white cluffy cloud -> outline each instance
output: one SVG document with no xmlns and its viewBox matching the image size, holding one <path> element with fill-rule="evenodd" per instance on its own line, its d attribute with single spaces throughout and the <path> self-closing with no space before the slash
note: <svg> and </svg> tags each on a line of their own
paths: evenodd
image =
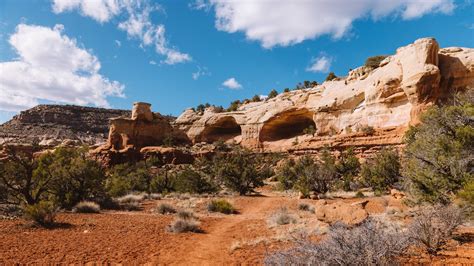
<svg viewBox="0 0 474 266">
<path fill-rule="evenodd" d="M 329 70 L 331 66 L 332 59 L 326 56 L 321 56 L 312 60 L 312 65 L 305 70 L 308 71 L 317 73 L 318 72 L 325 73 L 329 72 Z"/>
<path fill-rule="evenodd" d="M 233 76 L 222 83 L 222 85 L 230 89 L 237 90 L 242 88 L 242 85 L 238 83 L 238 82 Z"/>
<path fill-rule="evenodd" d="M 228 33 L 244 32 L 248 40 L 260 41 L 263 47 L 268 48 L 275 46 L 286 46 L 291 45 L 326 34 L 338 38 L 344 36 L 350 29 L 354 20 L 370 17 L 375 20 L 388 16 L 399 17 L 405 20 L 418 18 L 429 13 L 451 13 L 455 7 L 454 0 L 336 0 L 285 0 L 279 1 L 257 0 L 250 1 L 232 0 L 209 0 L 204 4 L 203 0 L 199 0 L 192 7 L 198 9 L 205 9 L 214 8 L 216 19 L 215 24 L 217 29 Z"/>
<path fill-rule="evenodd" d="M 67 103 L 83 105 L 91 104 L 97 106 L 109 107 L 107 96 L 114 96 L 123 97 L 123 85 L 116 81 L 111 81 L 98 73 L 101 67 L 98 58 L 77 44 L 76 40 L 70 38 L 63 34 L 64 25 L 57 25 L 52 28 L 33 25 L 20 24 L 13 35 L 9 38 L 9 42 L 18 55 L 18 59 L 12 61 L 0 62 L 0 110 L 5 111 L 17 111 L 37 105 L 40 100 L 62 103 Z"/>
<path fill-rule="evenodd" d="M 113 17 L 118 16 L 123 13 L 129 17 L 125 20 L 118 23 L 117 27 L 126 32 L 128 37 L 140 40 L 142 47 L 149 46 L 153 46 L 158 54 L 165 56 L 165 58 L 162 62 L 169 65 L 191 61 L 192 57 L 188 54 L 179 51 L 170 45 L 165 37 L 165 26 L 161 24 L 156 25 L 151 22 L 150 13 L 161 8 L 157 5 L 153 5 L 147 0 L 53 0 L 53 12 L 60 13 L 77 10 L 84 16 L 88 16 L 101 23 L 110 21 Z"/>
</svg>

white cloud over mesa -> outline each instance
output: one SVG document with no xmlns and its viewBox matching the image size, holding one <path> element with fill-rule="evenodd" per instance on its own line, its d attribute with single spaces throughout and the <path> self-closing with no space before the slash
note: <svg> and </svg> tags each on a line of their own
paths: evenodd
<svg viewBox="0 0 474 266">
<path fill-rule="evenodd" d="M 331 66 L 332 60 L 332 58 L 325 56 L 320 56 L 320 57 L 313 59 L 312 62 L 311 66 L 310 66 L 305 70 L 307 71 L 316 73 L 321 72 L 321 73 L 325 73 L 329 72 Z"/>
<path fill-rule="evenodd" d="M 233 76 L 222 83 L 222 85 L 228 88 L 233 90 L 237 90 L 242 88 L 242 86 Z"/>
<path fill-rule="evenodd" d="M 15 33 L 10 36 L 9 42 L 19 57 L 12 61 L 0 62 L 0 96 L 0 111 L 19 111 L 37 105 L 41 100 L 51 102 L 84 105 L 93 105 L 103 107 L 110 107 L 106 97 L 112 96 L 123 97 L 123 85 L 116 81 L 112 81 L 98 73 L 101 67 L 97 57 L 77 43 L 77 41 L 63 34 L 64 25 L 57 25 L 52 28 L 33 25 L 20 24 L 16 28 Z"/>
<path fill-rule="evenodd" d="M 174 47 L 170 46 L 165 36 L 165 26 L 161 24 L 156 25 L 152 23 L 150 16 L 151 12 L 160 10 L 161 6 L 152 4 L 147 0 L 53 0 L 53 12 L 58 13 L 73 11 L 78 10 L 81 15 L 89 17 L 101 23 L 105 23 L 122 14 L 126 14 L 128 18 L 117 25 L 118 28 L 126 32 L 129 38 L 140 40 L 142 47 L 153 46 L 156 52 L 161 55 L 165 56 L 165 59 L 161 62 L 170 65 L 192 61 L 192 57 L 188 54 L 181 52 Z"/>
<path fill-rule="evenodd" d="M 356 1 L 348 0 L 293 0 L 279 1 L 257 0 L 252 1 L 230 0 L 197 0 L 192 7 L 205 10 L 214 9 L 216 19 L 215 25 L 218 30 L 231 33 L 244 32 L 247 39 L 261 42 L 262 46 L 266 48 L 271 48 L 275 46 L 287 46 L 299 43 L 308 39 L 313 39 L 323 35 L 329 35 L 335 38 L 341 38 L 351 29 L 353 21 L 360 19 L 371 18 L 375 20 L 390 16 L 406 20 L 415 19 L 431 13 L 440 13 L 449 14 L 455 9 L 454 0 L 360 0 Z"/>
</svg>

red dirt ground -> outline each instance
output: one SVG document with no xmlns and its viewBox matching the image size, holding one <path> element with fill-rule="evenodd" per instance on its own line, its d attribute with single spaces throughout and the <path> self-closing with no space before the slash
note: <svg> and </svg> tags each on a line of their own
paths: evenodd
<svg viewBox="0 0 474 266">
<path fill-rule="evenodd" d="M 269 239 L 276 234 L 267 226 L 267 217 L 276 209 L 286 206 L 295 211 L 299 199 L 265 193 L 268 196 L 256 197 L 239 197 L 229 198 L 238 209 L 239 214 L 231 215 L 209 214 L 204 209 L 207 199 L 201 199 L 194 210 L 198 216 L 204 233 L 191 233 L 175 234 L 166 231 L 166 227 L 174 218 L 170 215 L 158 215 L 150 212 L 150 208 L 160 201 L 148 201 L 144 203 L 144 210 L 137 212 L 116 212 L 108 211 L 98 214 L 60 213 L 56 221 L 64 224 L 54 229 L 33 228 L 22 220 L 0 220 L 0 265 L 17 263 L 26 264 L 34 263 L 39 264 L 106 264 L 159 264 L 186 265 L 261 264 L 267 252 L 287 247 L 288 243 L 273 241 L 257 241 L 252 244 L 245 244 L 230 250 L 237 242 L 244 243 L 258 239 Z M 474 243 L 468 242 L 433 261 L 445 263 L 474 263 Z M 430 264 L 433 260 L 419 259 L 409 261 L 409 263 L 423 262 Z M 165 200 L 178 204 L 177 200 Z"/>
</svg>

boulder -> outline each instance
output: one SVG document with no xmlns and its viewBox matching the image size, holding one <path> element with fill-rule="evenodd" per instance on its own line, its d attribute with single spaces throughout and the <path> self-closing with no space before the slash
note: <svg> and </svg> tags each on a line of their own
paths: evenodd
<svg viewBox="0 0 474 266">
<path fill-rule="evenodd" d="M 368 216 L 368 213 L 365 209 L 365 205 L 369 202 L 366 200 L 358 202 L 352 203 L 348 203 L 341 201 L 337 201 L 332 203 L 326 204 L 316 204 L 316 208 L 315 212 L 318 220 L 331 224 L 338 222 L 343 222 L 349 225 L 354 225 L 359 224 L 365 220 Z"/>
</svg>

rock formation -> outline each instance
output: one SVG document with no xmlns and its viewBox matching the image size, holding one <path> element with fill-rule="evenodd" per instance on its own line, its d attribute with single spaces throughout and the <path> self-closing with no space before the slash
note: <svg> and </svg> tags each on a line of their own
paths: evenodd
<svg viewBox="0 0 474 266">
<path fill-rule="evenodd" d="M 421 113 L 434 103 L 445 99 L 459 90 L 474 88 L 474 48 L 447 48 L 441 49 L 434 38 L 420 39 L 409 45 L 398 49 L 395 54 L 384 59 L 377 68 L 361 67 L 351 71 L 347 77 L 325 82 L 311 89 L 297 90 L 279 94 L 277 97 L 263 101 L 244 104 L 235 112 L 217 112 L 209 108 L 201 114 L 190 109 L 181 114 L 175 122 L 178 127 L 183 130 L 194 143 L 205 142 L 210 143 L 217 140 L 232 141 L 253 149 L 264 151 L 300 151 L 317 149 L 327 145 L 337 149 L 352 146 L 365 151 L 387 145 L 401 145 L 403 135 L 409 125 L 417 123 Z M 308 134 L 307 128 L 316 128 L 315 134 Z"/>
<path fill-rule="evenodd" d="M 64 142 L 71 142 L 80 145 L 84 144 L 93 145 L 103 143 L 107 140 L 107 135 L 109 128 L 109 119 L 113 117 L 130 116 L 130 111 L 126 110 L 120 110 L 77 106 L 69 105 L 39 105 L 35 107 L 22 112 L 11 120 L 1 125 L 0 126 L 0 144 L 31 144 L 34 142 L 44 146 L 55 146 Z"/>
<path fill-rule="evenodd" d="M 110 119 L 110 128 L 107 143 L 99 147 L 93 151 L 105 164 L 112 164 L 141 159 L 146 156 L 155 155 L 168 163 L 173 163 L 173 159 L 179 157 L 178 161 L 190 162 L 189 156 L 173 148 L 165 149 L 157 146 L 166 145 L 174 145 L 185 144 L 190 142 L 187 136 L 180 130 L 174 129 L 169 120 L 158 113 L 152 113 L 150 103 L 136 102 L 133 106 L 132 113 L 130 118 L 120 117 Z"/>
</svg>

